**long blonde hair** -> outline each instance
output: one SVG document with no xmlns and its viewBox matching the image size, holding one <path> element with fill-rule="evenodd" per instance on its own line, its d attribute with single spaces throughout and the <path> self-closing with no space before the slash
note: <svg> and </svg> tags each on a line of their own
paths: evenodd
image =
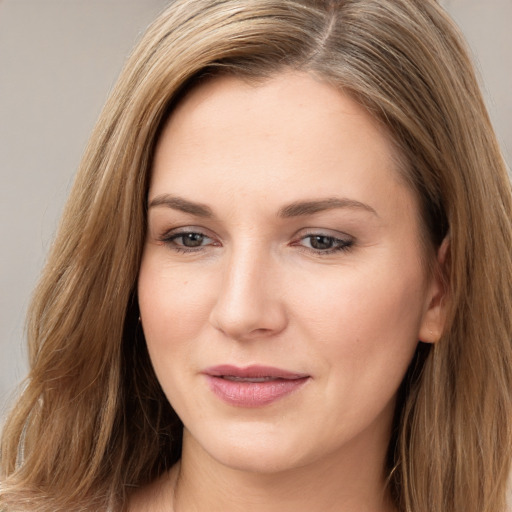
<svg viewBox="0 0 512 512">
<path fill-rule="evenodd" d="M 512 206 L 510 182 L 466 50 L 457 29 L 434 0 L 177 0 L 156 20 L 133 53 L 101 115 L 84 156 L 53 247 L 30 309 L 28 324 L 31 368 L 24 391 L 9 417 L 2 437 L 0 508 L 15 511 L 123 510 L 131 489 L 146 484 L 170 468 L 180 456 L 182 425 L 157 384 L 137 322 L 136 283 L 145 234 L 146 198 L 154 146 L 163 123 L 183 94 L 204 76 L 227 72 L 249 79 L 260 79 L 288 68 L 310 72 L 353 97 L 387 127 L 402 156 L 401 171 L 419 199 L 425 232 L 425 247 L 430 257 L 445 237 L 451 241 L 445 271 L 450 308 L 443 338 L 429 349 L 421 343 L 401 388 L 388 460 L 389 488 L 401 512 L 502 512 L 505 508 L 505 490 L 512 452 Z"/>
</svg>

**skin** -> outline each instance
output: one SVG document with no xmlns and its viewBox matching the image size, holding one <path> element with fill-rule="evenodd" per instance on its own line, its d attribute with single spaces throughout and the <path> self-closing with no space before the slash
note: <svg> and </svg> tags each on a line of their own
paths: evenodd
<svg viewBox="0 0 512 512">
<path fill-rule="evenodd" d="M 193 90 L 179 105 L 165 127 L 157 147 L 149 193 L 148 233 L 141 265 L 138 292 L 142 322 L 150 356 L 162 388 L 185 425 L 182 461 L 171 473 L 135 496 L 131 510 L 220 511 L 394 511 L 386 495 L 384 466 L 397 390 L 419 341 L 436 342 L 442 328 L 441 283 L 428 277 L 422 261 L 418 207 L 415 198 L 396 170 L 393 147 L 386 133 L 358 104 L 335 89 L 307 74 L 286 72 L 255 86 L 232 77 L 215 78 Z M 224 403 L 209 388 L 203 369 L 219 364 L 266 365 L 308 375 L 307 382 L 298 390 L 270 404 L 250 409 Z M 180 201 L 176 197 L 209 209 L 210 217 Z M 199 245 L 182 252 L 189 238 Z M 297 202 L 319 203 L 298 209 Z"/>
</svg>

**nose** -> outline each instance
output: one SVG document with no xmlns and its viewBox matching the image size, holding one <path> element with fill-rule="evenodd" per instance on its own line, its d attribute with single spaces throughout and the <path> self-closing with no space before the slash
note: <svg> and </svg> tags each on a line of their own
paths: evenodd
<svg viewBox="0 0 512 512">
<path fill-rule="evenodd" d="M 279 280 L 275 278 L 279 274 L 276 262 L 272 262 L 270 255 L 264 255 L 248 248 L 240 248 L 225 260 L 222 275 L 219 276 L 218 295 L 210 313 L 210 323 L 228 337 L 238 340 L 246 340 L 276 335 L 283 331 L 287 324 L 287 316 Z"/>
</svg>

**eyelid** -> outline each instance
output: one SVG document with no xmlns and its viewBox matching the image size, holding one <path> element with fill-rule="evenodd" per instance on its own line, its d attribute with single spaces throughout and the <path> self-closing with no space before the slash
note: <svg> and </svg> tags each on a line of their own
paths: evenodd
<svg viewBox="0 0 512 512">
<path fill-rule="evenodd" d="M 293 235 L 292 239 L 289 243 L 290 246 L 299 248 L 314 255 L 323 256 L 342 251 L 346 251 L 353 247 L 356 238 L 346 233 L 335 230 L 318 228 L 302 228 Z M 218 236 L 204 227 L 187 225 L 185 226 L 174 227 L 166 230 L 156 237 L 157 240 L 177 252 L 185 252 L 190 253 L 203 251 L 209 247 L 218 247 L 223 245 Z M 306 246 L 303 242 L 306 238 L 323 237 L 333 240 L 334 246 L 330 248 L 320 249 Z M 196 246 L 187 246 L 174 241 L 182 236 L 188 234 L 198 234 L 205 238 L 207 243 Z"/>
<path fill-rule="evenodd" d="M 157 240 L 177 252 L 184 252 L 189 253 L 198 252 L 212 246 L 216 247 L 221 245 L 221 243 L 216 235 L 212 234 L 210 230 L 199 226 L 181 226 L 165 230 L 163 233 L 157 236 Z M 187 234 L 197 234 L 202 236 L 211 242 L 194 247 L 188 247 L 184 245 L 176 243 L 175 240 Z"/>
<path fill-rule="evenodd" d="M 218 237 L 214 234 L 210 230 L 200 226 L 187 225 L 172 228 L 161 231 L 163 232 L 157 237 L 160 239 L 167 239 L 173 236 L 183 234 L 192 233 L 196 233 L 212 239 L 218 239 Z"/>
<path fill-rule="evenodd" d="M 351 241 L 355 241 L 355 237 L 345 232 L 330 229 L 316 228 L 303 228 L 295 233 L 293 236 L 293 240 L 299 240 L 306 237 L 311 236 L 320 236 L 331 237 L 337 239 Z"/>
<path fill-rule="evenodd" d="M 313 228 L 307 228 L 297 232 L 292 241 L 291 245 L 296 247 L 315 256 L 328 256 L 337 253 L 349 251 L 355 245 L 356 238 L 343 232 L 335 231 L 329 229 Z M 324 237 L 336 241 L 337 245 L 331 248 L 325 249 L 317 249 L 300 244 L 303 240 L 313 237 Z"/>
</svg>

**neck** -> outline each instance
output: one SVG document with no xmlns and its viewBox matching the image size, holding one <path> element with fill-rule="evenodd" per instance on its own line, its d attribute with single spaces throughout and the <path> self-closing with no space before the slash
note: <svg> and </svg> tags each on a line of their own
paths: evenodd
<svg viewBox="0 0 512 512">
<path fill-rule="evenodd" d="M 269 512 L 309 512 L 313 511 L 332 512 L 394 512 L 394 508 L 386 490 L 384 471 L 385 461 L 385 449 L 377 453 L 374 446 L 357 446 L 357 440 L 352 448 L 345 447 L 342 453 L 332 453 L 302 466 L 276 472 L 253 472 L 225 466 L 212 458 L 195 441 L 189 433 L 185 430 L 182 461 L 174 468 L 171 480 L 174 488 L 173 512 Z"/>
</svg>

